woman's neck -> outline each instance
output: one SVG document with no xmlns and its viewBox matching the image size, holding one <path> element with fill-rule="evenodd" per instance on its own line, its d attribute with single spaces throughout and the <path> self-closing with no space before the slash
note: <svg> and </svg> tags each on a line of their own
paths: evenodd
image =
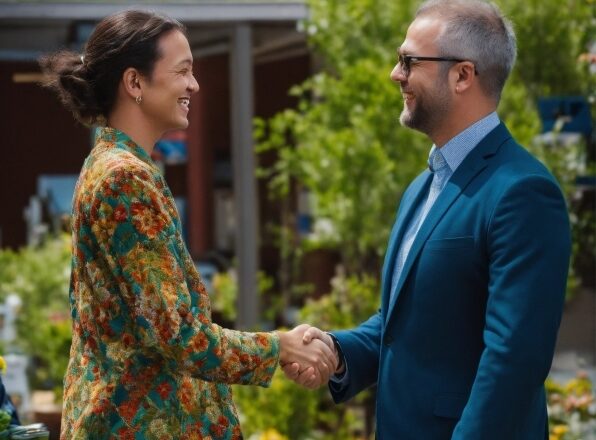
<svg viewBox="0 0 596 440">
<path fill-rule="evenodd" d="M 107 120 L 108 126 L 116 129 L 124 133 L 132 139 L 137 144 L 142 147 L 150 156 L 154 148 L 155 144 L 161 137 L 163 133 L 157 133 L 155 129 L 143 115 L 135 109 L 128 109 L 132 111 L 125 111 L 125 108 L 120 110 L 114 110 Z"/>
</svg>

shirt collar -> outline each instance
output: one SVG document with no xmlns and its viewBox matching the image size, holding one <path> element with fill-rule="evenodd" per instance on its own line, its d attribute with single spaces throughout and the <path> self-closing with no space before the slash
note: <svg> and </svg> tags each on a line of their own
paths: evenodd
<svg viewBox="0 0 596 440">
<path fill-rule="evenodd" d="M 97 127 L 95 133 L 95 144 L 96 146 L 101 143 L 110 146 L 128 151 L 144 162 L 145 162 L 152 166 L 156 166 L 147 151 L 132 140 L 128 135 L 123 132 L 111 127 Z"/>
<path fill-rule="evenodd" d="M 458 168 L 468 154 L 479 144 L 481 140 L 500 124 L 500 120 L 496 112 L 493 112 L 476 122 L 458 134 L 446 143 L 440 150 L 450 169 L 453 173 Z M 429 158 L 437 147 L 433 145 L 429 154 Z"/>
</svg>

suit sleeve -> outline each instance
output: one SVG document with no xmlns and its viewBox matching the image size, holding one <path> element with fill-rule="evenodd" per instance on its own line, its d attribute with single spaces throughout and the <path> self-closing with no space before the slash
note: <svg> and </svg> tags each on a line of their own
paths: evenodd
<svg viewBox="0 0 596 440">
<path fill-rule="evenodd" d="M 341 347 L 349 374 L 345 382 L 329 384 L 330 392 L 336 404 L 350 399 L 363 390 L 375 384 L 378 376 L 380 345 L 382 318 L 379 311 L 356 329 L 333 332 L 333 333 Z"/>
<path fill-rule="evenodd" d="M 118 286 L 114 290 L 123 297 L 124 311 L 107 310 L 106 313 L 114 313 L 110 321 L 126 320 L 133 323 L 134 334 L 129 336 L 139 348 L 150 359 L 158 357 L 180 371 L 208 381 L 247 384 L 268 385 L 277 366 L 279 353 L 279 337 L 273 333 L 249 333 L 225 329 L 211 322 L 209 298 L 202 284 L 190 282 L 187 256 L 181 254 L 182 245 L 176 242 L 177 217 L 166 205 L 162 189 L 158 188 L 152 174 L 146 171 L 118 169 L 101 181 L 88 214 L 93 236 Z M 194 272 L 190 276 L 199 279 Z"/>
<path fill-rule="evenodd" d="M 557 185 L 551 180 L 541 176 L 529 176 L 505 190 L 496 206 L 488 230 L 487 243 L 489 267 L 489 282 L 484 334 L 485 348 L 480 359 L 476 377 L 466 406 L 453 434 L 452 440 L 515 438 L 528 407 L 544 396 L 543 384 L 550 368 L 564 301 L 570 253 L 570 230 L 565 202 Z"/>
</svg>

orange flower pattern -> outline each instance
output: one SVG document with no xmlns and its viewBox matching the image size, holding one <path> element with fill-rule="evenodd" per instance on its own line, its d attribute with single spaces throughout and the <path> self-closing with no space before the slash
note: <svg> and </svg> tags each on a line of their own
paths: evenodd
<svg viewBox="0 0 596 440">
<path fill-rule="evenodd" d="M 280 339 L 273 333 L 247 333 L 222 328 L 212 322 L 209 297 L 182 239 L 179 217 L 171 194 L 159 170 L 146 152 L 123 133 L 111 128 L 100 128 L 97 133 L 95 146 L 82 168 L 73 199 L 73 252 L 70 297 L 73 325 L 73 339 L 65 381 L 61 439 L 215 439 L 236 440 L 242 437 L 229 383 L 268 386 L 278 363 Z"/>
</svg>

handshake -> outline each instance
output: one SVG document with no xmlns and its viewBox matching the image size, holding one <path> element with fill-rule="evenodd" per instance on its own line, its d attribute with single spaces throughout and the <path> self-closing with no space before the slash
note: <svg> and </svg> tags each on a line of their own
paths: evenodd
<svg viewBox="0 0 596 440">
<path fill-rule="evenodd" d="M 280 340 L 280 364 L 286 376 L 298 384 L 311 389 L 315 389 L 327 383 L 332 375 L 341 374 L 344 370 L 343 361 L 339 356 L 332 337 L 319 329 L 306 324 L 302 324 L 287 332 L 279 332 Z"/>
</svg>

